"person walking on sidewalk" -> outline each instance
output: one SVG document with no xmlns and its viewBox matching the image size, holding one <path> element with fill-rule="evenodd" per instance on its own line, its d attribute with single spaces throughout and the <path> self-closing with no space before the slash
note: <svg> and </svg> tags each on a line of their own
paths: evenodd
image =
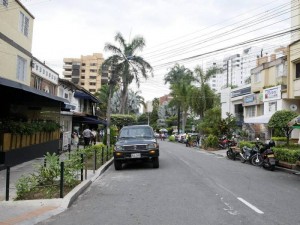
<svg viewBox="0 0 300 225">
<path fill-rule="evenodd" d="M 92 136 L 93 134 L 91 141 L 92 141 L 94 145 L 96 145 L 97 135 L 97 131 L 94 129 L 92 129 Z"/>
<path fill-rule="evenodd" d="M 93 135 L 91 130 L 90 130 L 87 126 L 85 130 L 84 130 L 82 134 L 84 139 L 84 147 L 89 146 L 90 144 L 91 139 Z"/>
</svg>

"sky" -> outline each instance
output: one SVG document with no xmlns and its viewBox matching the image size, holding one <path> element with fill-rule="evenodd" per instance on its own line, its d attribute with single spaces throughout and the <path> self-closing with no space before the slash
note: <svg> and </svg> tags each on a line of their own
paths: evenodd
<svg viewBox="0 0 300 225">
<path fill-rule="evenodd" d="M 73 0 L 20 0 L 34 16 L 33 41 L 32 51 L 33 55 L 61 75 L 63 70 L 63 58 L 78 58 L 82 55 L 89 55 L 100 52 L 105 58 L 109 56 L 109 52 L 104 51 L 105 42 L 118 46 L 114 39 L 117 32 L 121 32 L 127 42 L 138 36 L 142 36 L 146 41 L 146 45 L 142 52 L 137 53 L 153 66 L 153 77 L 146 80 L 142 79 L 139 89 L 134 83 L 131 87 L 136 90 L 140 90 L 146 101 L 169 93 L 169 89 L 163 79 L 170 69 L 177 63 L 193 70 L 197 64 L 204 68 L 207 61 L 221 58 L 232 53 L 236 53 L 247 46 L 254 45 L 261 45 L 262 42 L 248 42 L 261 37 L 290 29 L 290 7 L 291 0 L 197 0 Z M 284 36 L 280 38 L 268 40 L 267 45 L 278 45 L 288 42 L 288 37 Z M 243 42 L 247 44 L 241 44 L 234 48 L 228 48 Z"/>
</svg>

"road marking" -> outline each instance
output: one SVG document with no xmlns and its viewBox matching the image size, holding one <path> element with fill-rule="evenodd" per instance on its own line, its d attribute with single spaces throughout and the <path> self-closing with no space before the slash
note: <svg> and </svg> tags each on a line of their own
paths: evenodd
<svg viewBox="0 0 300 225">
<path fill-rule="evenodd" d="M 250 208 L 256 212 L 260 214 L 264 214 L 264 212 L 263 212 L 253 205 L 248 202 L 242 198 L 238 197 L 237 199 L 244 203 L 246 205 Z"/>
</svg>

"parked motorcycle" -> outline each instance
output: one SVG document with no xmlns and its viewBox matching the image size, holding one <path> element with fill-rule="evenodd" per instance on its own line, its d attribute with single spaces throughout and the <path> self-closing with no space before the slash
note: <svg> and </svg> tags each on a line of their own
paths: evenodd
<svg viewBox="0 0 300 225">
<path fill-rule="evenodd" d="M 236 160 L 237 156 L 238 158 L 239 152 L 235 151 L 232 147 L 236 145 L 235 144 L 231 142 L 229 142 L 228 149 L 226 153 L 228 158 L 232 160 Z"/>
<path fill-rule="evenodd" d="M 274 153 L 271 148 L 275 146 L 275 142 L 273 140 L 269 140 L 271 141 L 267 144 L 262 144 L 261 142 L 261 147 L 259 152 L 253 156 L 252 160 L 252 164 L 262 165 L 264 167 L 262 168 L 268 169 L 272 171 L 275 169 L 276 162 Z"/>
<path fill-rule="evenodd" d="M 219 143 L 218 143 L 220 148 L 223 149 L 225 149 L 229 147 L 230 146 L 235 146 L 236 144 L 236 142 L 232 140 L 230 140 L 225 137 L 224 137 L 220 139 L 219 138 Z"/>
<path fill-rule="evenodd" d="M 240 157 L 241 155 L 240 159 L 241 157 L 241 162 L 244 163 L 248 161 L 248 162 L 252 164 L 252 158 L 258 151 L 258 150 L 257 146 L 252 147 L 252 148 L 245 146 L 241 148 Z"/>
</svg>

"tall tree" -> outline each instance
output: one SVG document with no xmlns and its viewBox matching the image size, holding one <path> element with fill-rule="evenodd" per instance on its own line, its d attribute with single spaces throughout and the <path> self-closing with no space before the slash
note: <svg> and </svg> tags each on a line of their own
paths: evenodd
<svg viewBox="0 0 300 225">
<path fill-rule="evenodd" d="M 200 66 L 196 66 L 194 70 L 195 79 L 199 82 L 200 86 L 199 90 L 195 89 L 194 91 L 193 89 L 193 95 L 192 95 L 194 99 L 191 104 L 193 109 L 197 112 L 198 112 L 202 119 L 206 110 L 214 107 L 214 101 L 216 97 L 210 87 L 207 83 L 212 76 L 223 70 L 217 67 L 213 67 L 209 68 L 205 73 L 203 70 Z"/>
<path fill-rule="evenodd" d="M 115 41 L 121 46 L 117 47 L 107 42 L 104 49 L 114 54 L 107 59 L 108 61 L 112 58 L 117 61 L 118 67 L 118 71 L 116 71 L 120 76 L 122 82 L 121 95 L 121 104 L 120 113 L 124 114 L 126 111 L 126 106 L 128 95 L 128 88 L 134 79 L 139 88 L 140 82 L 140 76 L 144 77 L 146 80 L 149 76 L 150 73 L 152 77 L 153 76 L 152 72 L 152 68 L 150 64 L 141 57 L 136 55 L 140 51 L 142 51 L 145 45 L 145 41 L 143 37 L 139 36 L 134 37 L 130 43 L 126 42 L 121 33 L 118 32 L 115 37 Z"/>
<path fill-rule="evenodd" d="M 174 105 L 178 107 L 176 108 L 181 108 L 182 112 L 182 130 L 184 133 L 187 117 L 187 113 L 189 109 L 189 105 L 188 101 L 189 91 L 191 90 L 192 86 L 191 84 L 194 80 L 193 73 L 188 69 L 183 66 L 176 64 L 166 75 L 164 79 L 165 80 L 165 84 L 168 83 L 170 84 L 171 94 L 173 98 L 170 103 L 172 107 L 172 105 Z"/>
</svg>

